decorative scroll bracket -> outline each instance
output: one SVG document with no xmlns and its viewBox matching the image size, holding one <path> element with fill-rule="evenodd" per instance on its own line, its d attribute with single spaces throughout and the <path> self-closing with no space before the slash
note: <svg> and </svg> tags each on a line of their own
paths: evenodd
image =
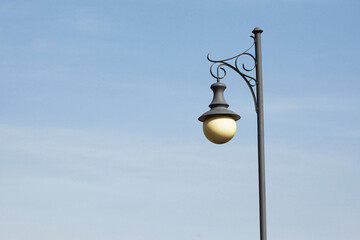
<svg viewBox="0 0 360 240">
<path fill-rule="evenodd" d="M 253 98 L 256 113 L 258 113 L 257 97 L 255 93 L 254 89 L 257 85 L 257 81 L 255 77 L 250 76 L 242 71 L 248 72 L 252 72 L 256 67 L 257 63 L 255 56 L 248 52 L 248 51 L 254 47 L 255 43 L 255 36 L 252 35 L 250 36 L 253 40 L 253 44 L 245 51 L 233 57 L 221 60 L 216 60 L 210 59 L 209 55 L 208 53 L 207 60 L 213 63 L 210 68 L 210 72 L 211 76 L 217 80 L 217 83 L 226 76 L 226 71 L 224 67 L 227 67 L 233 70 L 237 73 L 244 79 L 246 83 L 249 88 Z M 254 61 L 254 65 L 250 68 L 245 67 L 243 63 L 239 69 L 238 61 L 241 56 L 248 56 Z M 233 62 L 233 64 L 230 63 Z"/>
</svg>

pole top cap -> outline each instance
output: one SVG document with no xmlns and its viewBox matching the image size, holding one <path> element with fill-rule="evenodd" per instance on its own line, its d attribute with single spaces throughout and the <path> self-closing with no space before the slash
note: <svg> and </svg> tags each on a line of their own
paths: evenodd
<svg viewBox="0 0 360 240">
<path fill-rule="evenodd" d="M 251 32 L 255 34 L 258 33 L 262 33 L 263 31 L 261 28 L 257 27 L 255 28 L 253 28 L 255 29 Z"/>
</svg>

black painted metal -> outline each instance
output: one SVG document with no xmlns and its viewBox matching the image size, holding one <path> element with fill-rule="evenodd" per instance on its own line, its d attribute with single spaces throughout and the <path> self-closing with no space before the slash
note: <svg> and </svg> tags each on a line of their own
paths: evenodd
<svg viewBox="0 0 360 240">
<path fill-rule="evenodd" d="M 213 99 L 210 105 L 209 106 L 211 109 L 199 117 L 199 121 L 203 122 L 208 116 L 215 115 L 228 115 L 232 117 L 235 121 L 240 119 L 240 116 L 234 112 L 227 109 L 229 106 L 226 102 L 224 98 L 224 92 L 227 86 L 223 83 L 218 82 L 211 85 L 211 88 L 214 94 Z"/>
<path fill-rule="evenodd" d="M 259 188 L 259 209 L 260 231 L 260 240 L 267 240 L 266 227 L 266 202 L 265 179 L 265 165 L 264 142 L 264 122 L 263 99 L 263 90 L 262 67 L 261 36 L 263 30 L 257 27 L 251 32 L 255 35 L 251 37 L 255 40 L 251 47 L 242 53 L 230 58 L 219 60 L 211 60 L 208 54 L 207 59 L 213 63 L 210 68 L 210 73 L 217 81 L 217 83 L 213 84 L 212 88 L 214 92 L 214 98 L 212 104 L 210 104 L 211 110 L 203 114 L 198 120 L 203 121 L 210 115 L 219 114 L 217 108 L 226 109 L 224 110 L 231 111 L 227 109 L 228 105 L 225 101 L 222 95 L 226 87 L 225 83 L 222 91 L 217 94 L 222 96 L 222 98 L 215 98 L 216 92 L 213 88 L 213 86 L 220 86 L 220 80 L 226 76 L 226 71 L 224 67 L 228 67 L 238 73 L 245 81 L 249 88 L 253 98 L 257 117 L 258 143 L 258 166 Z M 249 56 L 254 62 L 254 66 L 251 68 L 246 68 L 243 63 L 241 70 L 238 66 L 238 61 L 240 56 Z M 256 69 L 256 78 L 242 72 L 242 70 L 248 72 L 252 71 L 252 70 Z M 247 52 L 255 45 L 255 56 Z M 216 74 L 213 72 L 216 67 Z M 230 64 L 232 60 L 234 64 Z M 255 94 L 254 88 L 256 88 L 256 92 Z M 219 75 L 221 71 L 222 75 Z"/>
<path fill-rule="evenodd" d="M 257 85 L 256 90 L 257 94 L 257 117 L 258 139 L 258 166 L 259 188 L 259 200 L 260 234 L 260 240 L 267 240 L 266 227 L 266 202 L 265 179 L 265 163 L 264 140 L 264 122 L 263 99 L 263 90 L 262 67 L 262 62 L 261 39 L 261 33 L 264 31 L 259 28 L 255 28 L 252 32 L 254 33 L 255 37 L 255 48 L 256 70 L 256 77 Z"/>
</svg>

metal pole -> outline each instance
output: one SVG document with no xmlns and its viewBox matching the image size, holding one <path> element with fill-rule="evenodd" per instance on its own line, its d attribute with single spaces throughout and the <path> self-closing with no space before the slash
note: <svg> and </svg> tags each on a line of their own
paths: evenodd
<svg viewBox="0 0 360 240">
<path fill-rule="evenodd" d="M 255 48 L 256 70 L 256 82 L 257 110 L 257 117 L 258 139 L 258 166 L 259 188 L 259 204 L 260 226 L 260 240 L 267 240 L 266 229 L 266 216 L 265 177 L 265 170 L 264 147 L 264 124 L 263 101 L 263 92 L 262 69 L 262 65 L 261 42 L 261 33 L 264 31 L 257 27 L 252 32 L 255 36 Z"/>
</svg>

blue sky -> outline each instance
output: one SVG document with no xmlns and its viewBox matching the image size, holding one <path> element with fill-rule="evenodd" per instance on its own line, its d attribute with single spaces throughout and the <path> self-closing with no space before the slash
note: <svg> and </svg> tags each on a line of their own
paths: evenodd
<svg viewBox="0 0 360 240">
<path fill-rule="evenodd" d="M 358 31 L 360 5 L 358 1 L 285 0 L 265 1 L 97 1 L 0 1 L 0 238 L 10 240 L 82 240 L 104 239 L 115 240 L 209 240 L 258 239 L 258 221 L 256 116 L 250 94 L 244 82 L 230 72 L 224 82 L 229 87 L 224 94 L 231 108 L 242 116 L 234 139 L 227 144 L 218 146 L 208 142 L 203 135 L 201 123 L 196 119 L 207 110 L 212 96 L 209 87 L 214 81 L 209 74 L 210 63 L 205 59 L 208 52 L 214 59 L 234 56 L 251 46 L 251 30 L 257 26 L 262 27 L 265 123 L 266 173 L 267 189 L 268 239 L 287 240 L 314 239 L 343 240 L 360 238 L 360 166 L 359 162 L 360 116 L 359 75 L 360 35 Z"/>
</svg>

